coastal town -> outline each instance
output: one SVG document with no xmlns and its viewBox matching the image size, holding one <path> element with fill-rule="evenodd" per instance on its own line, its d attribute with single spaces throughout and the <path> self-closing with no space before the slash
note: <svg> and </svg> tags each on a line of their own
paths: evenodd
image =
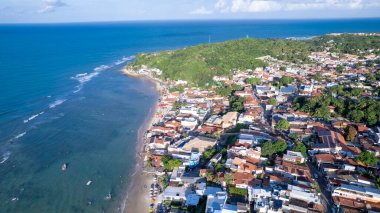
<svg viewBox="0 0 380 213">
<path fill-rule="evenodd" d="M 149 187 L 150 212 L 196 212 L 219 213 L 272 212 L 380 212 L 380 176 L 379 172 L 380 144 L 380 108 L 379 104 L 380 90 L 380 56 L 369 48 L 359 56 L 351 54 L 337 54 L 327 48 L 323 51 L 313 52 L 308 56 L 311 63 L 301 64 L 283 61 L 270 56 L 259 57 L 268 66 L 242 70 L 236 69 L 231 71 L 231 75 L 215 75 L 209 83 L 201 87 L 180 79 L 160 79 L 161 70 L 144 66 L 137 70 L 125 69 L 127 75 L 148 77 L 156 81 L 160 95 L 152 123 L 144 136 L 144 172 L 152 175 L 152 181 Z"/>
</svg>

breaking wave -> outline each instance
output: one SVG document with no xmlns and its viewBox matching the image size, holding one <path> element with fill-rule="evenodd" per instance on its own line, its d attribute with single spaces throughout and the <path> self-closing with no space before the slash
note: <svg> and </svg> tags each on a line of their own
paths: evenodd
<svg viewBox="0 0 380 213">
<path fill-rule="evenodd" d="M 89 72 L 77 74 L 70 79 L 77 80 L 79 83 L 72 92 L 75 93 L 80 92 L 83 87 L 83 85 L 91 80 L 95 77 L 97 76 L 103 71 L 110 69 L 114 67 L 125 63 L 134 59 L 135 58 L 134 54 L 133 56 L 124 57 L 118 60 L 111 65 L 101 65 L 93 69 L 93 72 L 87 73 Z"/>
<path fill-rule="evenodd" d="M 119 65 L 132 60 L 136 57 L 134 56 L 131 56 L 127 57 L 123 57 L 123 58 L 119 60 L 114 63 L 115 65 Z"/>
<path fill-rule="evenodd" d="M 29 118 L 24 120 L 24 121 L 22 122 L 27 123 L 32 120 L 43 114 L 44 114 L 44 112 L 40 112 L 40 113 L 30 116 Z"/>
<path fill-rule="evenodd" d="M 99 72 L 106 70 L 112 67 L 108 66 L 109 65 L 102 65 L 100 66 L 99 66 L 95 68 L 94 67 L 94 71 Z"/>
<path fill-rule="evenodd" d="M 78 74 L 74 77 L 71 78 L 74 79 L 78 81 L 82 84 L 83 84 L 91 80 L 91 79 L 99 74 L 99 71 L 95 71 L 97 72 L 88 73 L 84 73 Z"/>
<path fill-rule="evenodd" d="M 54 108 L 60 105 L 66 101 L 68 99 L 59 99 L 55 101 L 50 104 L 49 105 L 50 110 L 52 108 Z"/>
<path fill-rule="evenodd" d="M 12 142 L 24 136 L 24 134 L 25 136 L 27 132 L 25 132 L 27 131 L 23 132 L 17 135 L 8 141 L 11 142 Z"/>
<path fill-rule="evenodd" d="M 5 153 L 1 155 L 0 162 L 0 164 L 2 164 L 6 162 L 9 158 L 11 154 L 12 153 L 8 151 L 6 152 Z"/>
</svg>

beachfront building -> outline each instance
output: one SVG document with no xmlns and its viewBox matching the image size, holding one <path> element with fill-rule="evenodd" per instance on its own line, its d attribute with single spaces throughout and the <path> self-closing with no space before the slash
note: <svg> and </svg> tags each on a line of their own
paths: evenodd
<svg viewBox="0 0 380 213">
<path fill-rule="evenodd" d="M 163 193 L 164 200 L 174 201 L 178 202 L 182 202 L 186 201 L 186 195 L 189 191 L 190 190 L 184 187 L 178 187 L 168 186 Z"/>
</svg>

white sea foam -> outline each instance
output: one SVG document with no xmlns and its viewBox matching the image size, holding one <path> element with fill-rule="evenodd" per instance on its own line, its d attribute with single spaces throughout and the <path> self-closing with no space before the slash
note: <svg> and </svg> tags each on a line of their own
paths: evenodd
<svg viewBox="0 0 380 213">
<path fill-rule="evenodd" d="M 68 99 L 59 99 L 55 101 L 50 104 L 49 103 L 49 108 L 54 108 L 60 105 L 66 101 Z"/>
<path fill-rule="evenodd" d="M 88 73 L 84 73 L 78 74 L 75 76 L 70 78 L 76 80 L 79 82 L 79 86 L 78 84 L 73 91 L 73 93 L 76 93 L 82 90 L 84 84 L 89 81 L 93 78 L 100 74 L 100 71 L 94 71 L 96 72 Z"/>
<path fill-rule="evenodd" d="M 77 93 L 77 92 L 81 91 L 82 87 L 83 88 L 82 84 L 77 86 L 76 86 L 74 91 L 73 89 L 73 93 Z"/>
<path fill-rule="evenodd" d="M 24 120 L 24 123 L 27 123 L 32 120 L 43 114 L 44 114 L 44 112 L 40 112 L 40 113 L 30 116 L 29 118 Z"/>
<path fill-rule="evenodd" d="M 25 132 L 27 131 L 23 132 L 17 135 L 13 138 L 10 140 L 9 141 L 9 142 L 13 142 L 13 141 L 18 139 L 24 136 L 24 134 L 25 136 L 27 132 Z"/>
<path fill-rule="evenodd" d="M 123 57 L 123 58 L 119 60 L 114 63 L 115 65 L 119 65 L 125 63 L 125 62 L 133 60 L 135 57 L 136 56 L 130 56 L 126 57 Z"/>
<path fill-rule="evenodd" d="M 73 76 L 72 79 L 74 79 L 80 82 L 80 84 L 83 84 L 89 81 L 94 77 L 100 74 L 99 73 L 97 70 L 96 72 L 88 73 L 77 74 L 74 78 Z"/>
<path fill-rule="evenodd" d="M 82 73 L 78 74 L 73 77 L 70 78 L 76 80 L 79 82 L 79 86 L 78 84 L 73 91 L 73 93 L 76 93 L 82 90 L 84 84 L 89 81 L 93 78 L 100 74 L 100 72 L 107 70 L 115 66 L 122 64 L 135 58 L 135 56 L 127 56 L 129 57 L 124 57 L 119 60 L 118 60 L 111 65 L 101 65 L 93 69 L 94 71 L 95 72 L 87 73 Z"/>
<path fill-rule="evenodd" d="M 18 139 L 24 136 L 25 134 L 26 136 L 26 132 L 22 132 L 24 133 L 21 133 L 14 137 L 16 138 L 13 139 Z"/>
<path fill-rule="evenodd" d="M 103 71 L 112 67 L 108 66 L 109 65 L 102 65 L 100 66 L 99 66 L 95 68 L 94 67 L 94 71 L 98 72 Z"/>
<path fill-rule="evenodd" d="M 12 153 L 8 151 L 6 152 L 5 153 L 1 155 L 0 162 L 0 164 L 2 164 L 6 162 L 9 158 L 11 154 Z"/>
</svg>

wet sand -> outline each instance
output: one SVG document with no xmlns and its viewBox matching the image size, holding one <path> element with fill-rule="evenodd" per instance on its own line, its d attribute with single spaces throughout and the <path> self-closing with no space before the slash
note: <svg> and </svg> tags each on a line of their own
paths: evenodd
<svg viewBox="0 0 380 213">
<path fill-rule="evenodd" d="M 155 104 L 151 109 L 150 114 L 146 119 L 146 121 L 142 127 L 140 127 L 138 135 L 139 141 L 136 151 L 137 155 L 136 156 L 137 160 L 136 161 L 137 163 L 135 173 L 132 174 L 131 181 L 128 186 L 127 195 L 124 211 L 126 213 L 142 213 L 149 212 L 150 196 L 150 187 L 153 182 L 153 175 L 145 172 L 143 166 L 144 166 L 145 150 L 145 134 L 146 130 L 150 128 L 153 124 L 158 122 L 159 118 L 157 114 L 158 109 L 158 100 Z M 154 85 L 159 95 L 162 88 L 156 80 L 149 78 Z"/>
<path fill-rule="evenodd" d="M 152 179 L 152 175 L 145 173 L 144 174 L 141 170 L 135 174 L 130 184 L 131 184 L 128 191 L 128 197 L 126 201 L 126 205 L 125 212 L 128 213 L 142 213 L 149 212 L 149 200 L 150 186 L 153 181 Z"/>
</svg>

